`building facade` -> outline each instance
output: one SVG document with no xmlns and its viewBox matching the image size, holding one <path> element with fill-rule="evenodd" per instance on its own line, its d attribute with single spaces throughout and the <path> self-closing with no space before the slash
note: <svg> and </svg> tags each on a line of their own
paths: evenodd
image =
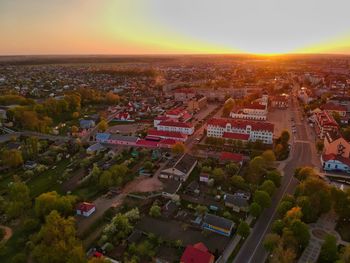
<svg viewBox="0 0 350 263">
<path fill-rule="evenodd" d="M 274 126 L 272 123 L 264 122 L 258 122 L 246 120 L 228 119 L 220 119 L 212 118 L 207 123 L 207 137 L 223 138 L 224 134 L 232 133 L 249 135 L 249 141 L 255 142 L 256 141 L 260 141 L 266 144 L 273 144 Z"/>
</svg>

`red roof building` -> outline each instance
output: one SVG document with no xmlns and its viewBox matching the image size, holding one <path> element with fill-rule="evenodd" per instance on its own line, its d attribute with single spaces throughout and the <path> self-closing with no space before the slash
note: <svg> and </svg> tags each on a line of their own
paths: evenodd
<svg viewBox="0 0 350 263">
<path fill-rule="evenodd" d="M 177 132 L 175 132 L 165 131 L 152 129 L 148 131 L 148 135 L 151 136 L 155 136 L 164 139 L 173 139 L 173 140 L 185 142 L 187 140 L 188 136 L 185 134 L 184 134 Z"/>
<path fill-rule="evenodd" d="M 185 250 L 181 258 L 180 263 L 213 263 L 215 259 L 214 255 L 209 252 L 207 247 L 202 243 L 198 243 L 194 245 L 188 245 Z"/>
<path fill-rule="evenodd" d="M 243 160 L 243 155 L 235 153 L 227 152 L 221 152 L 220 155 L 219 160 L 222 162 L 234 162 L 242 164 Z"/>
<path fill-rule="evenodd" d="M 329 102 L 322 106 L 321 109 L 328 112 L 329 114 L 338 113 L 341 117 L 345 117 L 346 116 L 347 108 L 345 106 L 341 105 L 339 105 Z"/>
<path fill-rule="evenodd" d="M 86 202 L 82 202 L 84 203 L 81 203 L 77 206 L 76 211 L 77 215 L 81 215 L 87 217 L 89 217 L 94 211 L 95 213 L 96 208 L 94 204 Z"/>
</svg>

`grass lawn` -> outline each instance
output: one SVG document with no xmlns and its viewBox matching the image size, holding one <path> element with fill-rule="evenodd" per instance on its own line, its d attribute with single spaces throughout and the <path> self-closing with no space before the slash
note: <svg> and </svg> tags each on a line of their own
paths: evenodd
<svg viewBox="0 0 350 263">
<path fill-rule="evenodd" d="M 50 169 L 44 172 L 38 176 L 33 177 L 30 181 L 27 182 L 27 184 L 30 189 L 31 197 L 35 197 L 41 194 L 42 193 L 50 191 L 56 191 L 59 193 L 61 192 L 61 188 L 59 183 L 57 181 L 59 175 L 62 175 L 67 166 L 69 165 L 70 161 L 67 159 L 61 161 L 57 164 L 55 169 Z"/>
</svg>

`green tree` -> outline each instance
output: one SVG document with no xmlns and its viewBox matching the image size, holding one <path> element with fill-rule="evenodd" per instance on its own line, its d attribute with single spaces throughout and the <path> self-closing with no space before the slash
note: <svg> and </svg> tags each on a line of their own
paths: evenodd
<svg viewBox="0 0 350 263">
<path fill-rule="evenodd" d="M 244 189 L 246 185 L 246 183 L 243 177 L 241 176 L 235 175 L 237 176 L 232 176 L 230 179 L 230 184 L 235 187 L 240 189 Z"/>
<path fill-rule="evenodd" d="M 268 193 L 264 191 L 258 190 L 254 193 L 254 202 L 258 203 L 262 208 L 266 208 L 270 206 L 271 204 L 271 199 Z"/>
<path fill-rule="evenodd" d="M 284 222 L 280 219 L 278 219 L 274 221 L 271 228 L 272 228 L 272 232 L 279 235 L 282 235 L 283 231 L 283 230 L 285 226 Z"/>
<path fill-rule="evenodd" d="M 276 187 L 273 181 L 269 180 L 265 180 L 267 181 L 264 181 L 262 185 L 258 189 L 266 192 L 271 196 L 273 195 L 276 190 Z"/>
<path fill-rule="evenodd" d="M 228 163 L 225 167 L 225 169 L 228 175 L 232 176 L 236 175 L 237 171 L 238 173 L 239 168 L 237 164 L 232 162 Z"/>
<path fill-rule="evenodd" d="M 281 143 L 286 145 L 286 143 L 287 145 L 290 139 L 290 134 L 287 130 L 283 130 L 281 133 L 280 139 Z"/>
<path fill-rule="evenodd" d="M 76 197 L 74 196 L 69 195 L 65 196 L 60 196 L 57 192 L 53 191 L 51 192 L 43 193 L 35 199 L 35 204 L 34 208 L 36 213 L 38 217 L 42 217 L 43 218 L 47 215 L 52 211 L 54 210 L 58 211 L 61 215 L 67 216 L 73 212 L 74 205 L 76 202 Z"/>
<path fill-rule="evenodd" d="M 280 217 L 284 217 L 285 215 L 294 205 L 292 202 L 288 201 L 284 201 L 282 200 L 278 206 L 277 209 L 277 213 L 278 213 Z"/>
<path fill-rule="evenodd" d="M 5 166 L 8 166 L 12 168 L 15 168 L 23 164 L 23 160 L 22 153 L 20 150 L 13 149 L 11 150 L 7 150 L 3 151 L 2 156 L 2 161 Z"/>
<path fill-rule="evenodd" d="M 309 197 L 307 196 L 299 196 L 297 199 L 296 203 L 301 209 L 303 216 L 303 218 L 302 216 L 304 222 L 309 223 L 316 221 L 318 217 L 317 212 L 312 206 L 312 204 Z"/>
<path fill-rule="evenodd" d="M 266 178 L 268 180 L 269 180 L 273 181 L 276 187 L 279 187 L 281 185 L 281 181 L 282 177 L 280 172 L 277 170 L 273 170 L 268 172 L 267 171 Z"/>
<path fill-rule="evenodd" d="M 265 249 L 266 250 L 271 253 L 274 249 L 278 247 L 278 246 L 281 242 L 281 237 L 277 234 L 270 233 L 268 234 L 267 234 L 264 240 L 263 245 Z"/>
<path fill-rule="evenodd" d="M 251 203 L 251 204 L 249 208 L 249 212 L 252 216 L 256 218 L 257 217 L 261 214 L 262 210 L 261 206 L 256 202 L 255 202 Z"/>
<path fill-rule="evenodd" d="M 224 181 L 225 177 L 224 176 L 224 171 L 220 168 L 214 168 L 212 172 L 212 175 L 215 181 L 215 182 L 219 182 L 219 183 Z"/>
<path fill-rule="evenodd" d="M 292 231 L 300 246 L 302 251 L 308 244 L 310 239 L 310 235 L 308 227 L 305 223 L 299 220 L 294 220 L 296 221 L 293 221 L 290 227 L 290 228 Z"/>
<path fill-rule="evenodd" d="M 32 252 L 32 257 L 34 262 L 47 263 L 62 263 L 69 262 L 80 263 L 85 263 L 85 254 L 81 242 L 76 237 L 75 222 L 72 217 L 66 219 L 60 216 L 57 211 L 52 211 L 46 218 L 45 224 L 42 226 L 40 231 L 35 239 L 35 246 Z"/>
<path fill-rule="evenodd" d="M 157 204 L 153 204 L 149 211 L 149 215 L 153 217 L 160 217 L 161 215 L 161 209 Z"/>
<path fill-rule="evenodd" d="M 331 263 L 335 262 L 338 258 L 339 257 L 338 252 L 336 239 L 335 237 L 331 235 L 327 235 L 325 238 L 323 243 L 321 249 L 319 257 L 318 262 L 323 263 Z"/>
<path fill-rule="evenodd" d="M 106 120 L 104 119 L 103 119 L 98 123 L 97 127 L 98 125 L 98 130 L 103 132 L 107 130 L 108 128 L 108 124 Z"/>
<path fill-rule="evenodd" d="M 254 183 L 258 183 L 261 179 L 263 175 L 264 171 L 265 163 L 264 159 L 260 156 L 258 156 L 256 157 L 250 161 L 247 174 L 247 178 L 249 182 Z"/>
<path fill-rule="evenodd" d="M 316 143 L 316 148 L 318 153 L 321 153 L 322 152 L 324 148 L 324 144 L 322 140 L 318 140 Z"/>
<path fill-rule="evenodd" d="M 267 167 L 271 167 L 273 166 L 275 161 L 276 161 L 276 158 L 274 152 L 271 150 L 267 150 L 263 152 L 261 156 L 265 162 L 265 164 Z"/>
<path fill-rule="evenodd" d="M 17 181 L 10 185 L 9 189 L 9 193 L 8 202 L 6 206 L 6 213 L 9 217 L 13 218 L 21 216 L 25 214 L 31 206 L 30 191 L 26 184 L 22 182 L 18 181 Z"/>
<path fill-rule="evenodd" d="M 244 222 L 246 221 L 241 221 L 237 229 L 237 234 L 241 236 L 244 239 L 248 237 L 250 232 L 250 228 L 248 224 L 248 223 Z"/>
<path fill-rule="evenodd" d="M 199 215 L 203 215 L 207 213 L 208 212 L 208 208 L 205 206 L 201 205 L 197 205 L 195 209 L 196 211 Z"/>
</svg>

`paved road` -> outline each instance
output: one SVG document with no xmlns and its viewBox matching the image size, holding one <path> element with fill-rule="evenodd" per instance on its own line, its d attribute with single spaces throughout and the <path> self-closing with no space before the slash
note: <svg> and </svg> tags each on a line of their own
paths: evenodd
<svg viewBox="0 0 350 263">
<path fill-rule="evenodd" d="M 282 181 L 281 186 L 273 197 L 271 206 L 262 213 L 255 225 L 250 235 L 233 261 L 236 263 L 253 263 L 266 262 L 267 254 L 262 244 L 264 237 L 270 230 L 272 223 L 276 217 L 276 209 L 283 196 L 288 193 L 292 194 L 297 186 L 298 182 L 293 176 L 295 168 L 304 165 L 311 165 L 315 162 L 313 156 L 314 152 L 312 148 L 313 147 L 314 138 L 310 138 L 310 132 L 307 125 L 305 125 L 301 115 L 296 107 L 296 102 L 294 102 L 291 108 L 291 112 L 295 119 L 297 132 L 295 137 L 292 140 L 292 149 L 291 154 L 287 161 L 281 164 L 281 169 L 284 175 Z"/>
</svg>

